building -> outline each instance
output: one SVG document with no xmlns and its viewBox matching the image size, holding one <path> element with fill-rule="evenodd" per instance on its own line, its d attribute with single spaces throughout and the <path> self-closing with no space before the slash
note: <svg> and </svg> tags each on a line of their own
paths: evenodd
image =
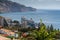
<svg viewBox="0 0 60 40">
<path fill-rule="evenodd" d="M 7 36 L 11 37 L 18 38 L 18 31 L 14 31 L 14 32 L 10 30 L 2 28 L 1 30 L 0 28 L 0 34 L 5 37 L 9 37 Z"/>
<path fill-rule="evenodd" d="M 0 29 L 0 33 L 3 34 L 7 34 L 9 36 L 15 36 L 15 32 L 10 31 L 12 30 L 3 29 L 4 28 Z"/>
<path fill-rule="evenodd" d="M 4 19 L 1 15 L 0 17 L 0 26 L 4 26 L 3 24 L 4 20 L 3 22 Z"/>
<path fill-rule="evenodd" d="M 5 18 L 9 27 L 12 26 L 12 19 L 5 17 L 7 18 Z"/>
<path fill-rule="evenodd" d="M 8 26 L 8 25 L 4 17 L 0 16 L 0 26 Z"/>
<path fill-rule="evenodd" d="M 32 18 L 29 20 L 27 19 L 23 16 L 21 19 L 21 27 L 24 28 L 30 28 L 28 27 L 34 28 L 35 26 L 35 24 Z"/>
<path fill-rule="evenodd" d="M 27 19 L 23 16 L 21 19 L 21 27 L 23 28 L 27 28 Z"/>
<path fill-rule="evenodd" d="M 35 26 L 35 24 L 32 18 L 30 20 L 29 19 L 27 24 L 31 27 L 34 28 Z"/>
</svg>

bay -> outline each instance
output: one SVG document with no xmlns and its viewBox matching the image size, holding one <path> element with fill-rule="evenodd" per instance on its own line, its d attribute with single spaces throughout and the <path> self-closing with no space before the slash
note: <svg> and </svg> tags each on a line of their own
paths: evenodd
<svg viewBox="0 0 60 40">
<path fill-rule="evenodd" d="M 53 24 L 54 28 L 58 29 L 59 28 L 60 30 L 60 10 L 37 10 L 39 11 L 29 12 L 16 12 L 4 13 L 0 14 L 0 16 L 2 16 L 6 18 L 8 17 L 9 18 L 13 20 L 16 20 L 21 21 L 21 17 L 23 16 L 27 19 L 29 20 L 31 17 L 35 22 L 39 23 L 41 18 L 43 21 L 43 23 L 47 24 L 45 25 L 49 25 Z"/>
</svg>

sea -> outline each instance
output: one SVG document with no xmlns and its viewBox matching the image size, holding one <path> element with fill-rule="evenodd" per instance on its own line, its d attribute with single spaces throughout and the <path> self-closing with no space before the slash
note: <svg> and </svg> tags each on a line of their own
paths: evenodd
<svg viewBox="0 0 60 40">
<path fill-rule="evenodd" d="M 1 13 L 0 16 L 2 16 L 6 18 L 9 18 L 13 20 L 19 20 L 17 21 L 21 22 L 21 18 L 23 15 L 26 19 L 30 20 L 31 17 L 35 22 L 35 23 L 39 23 L 41 18 L 42 20 L 42 22 L 46 24 L 46 26 L 50 25 L 49 26 L 52 24 L 54 28 L 58 29 L 59 28 L 60 30 L 60 10 L 38 10 L 36 11 L 30 12 L 32 11 L 28 12 L 15 12 L 5 13 Z"/>
</svg>

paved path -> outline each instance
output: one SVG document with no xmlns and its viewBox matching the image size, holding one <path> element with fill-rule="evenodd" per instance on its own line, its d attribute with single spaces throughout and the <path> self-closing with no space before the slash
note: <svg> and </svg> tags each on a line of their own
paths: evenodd
<svg viewBox="0 0 60 40">
<path fill-rule="evenodd" d="M 11 40 L 11 39 L 1 36 L 0 35 L 0 40 Z"/>
</svg>

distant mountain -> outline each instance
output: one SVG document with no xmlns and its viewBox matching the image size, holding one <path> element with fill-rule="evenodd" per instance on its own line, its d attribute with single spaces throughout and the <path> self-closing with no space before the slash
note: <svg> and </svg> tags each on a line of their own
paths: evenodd
<svg viewBox="0 0 60 40">
<path fill-rule="evenodd" d="M 27 7 L 18 3 L 7 0 L 0 0 L 0 12 L 20 12 L 31 11 L 35 11 L 36 9 L 31 7 Z"/>
</svg>

